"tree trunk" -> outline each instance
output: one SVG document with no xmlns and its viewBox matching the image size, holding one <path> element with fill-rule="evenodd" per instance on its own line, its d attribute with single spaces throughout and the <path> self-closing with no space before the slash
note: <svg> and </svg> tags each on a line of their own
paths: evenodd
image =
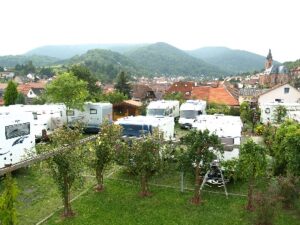
<svg viewBox="0 0 300 225">
<path fill-rule="evenodd" d="M 192 203 L 197 205 L 201 203 L 201 199 L 200 190 L 201 183 L 200 172 L 199 163 L 197 163 L 195 170 L 195 184 L 194 195 L 191 201 Z"/>
<path fill-rule="evenodd" d="M 146 175 L 142 175 L 141 178 L 141 191 L 140 195 L 143 197 L 149 196 L 150 194 L 148 187 L 147 178 L 147 176 Z"/>
<path fill-rule="evenodd" d="M 252 176 L 249 181 L 248 188 L 248 202 L 246 208 L 247 210 L 252 211 L 254 210 L 253 201 L 253 193 L 254 183 L 254 179 Z"/>
<path fill-rule="evenodd" d="M 63 217 L 73 217 L 74 215 L 74 214 L 71 208 L 70 197 L 70 188 L 68 183 L 68 179 L 66 175 L 64 177 L 64 208 Z"/>
<path fill-rule="evenodd" d="M 98 167 L 96 169 L 96 173 L 97 185 L 95 189 L 98 192 L 102 192 L 104 190 L 103 179 L 103 169 Z"/>
</svg>

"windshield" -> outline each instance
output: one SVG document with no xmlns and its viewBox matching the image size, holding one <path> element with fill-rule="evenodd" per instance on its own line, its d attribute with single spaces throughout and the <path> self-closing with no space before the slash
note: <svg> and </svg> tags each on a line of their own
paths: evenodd
<svg viewBox="0 0 300 225">
<path fill-rule="evenodd" d="M 192 119 L 196 118 L 196 111 L 192 110 L 184 110 L 180 111 L 180 116 L 181 118 Z"/>
<path fill-rule="evenodd" d="M 129 136 L 133 136 L 138 137 L 142 135 L 143 134 L 147 134 L 152 132 L 152 128 L 151 126 L 143 125 L 136 125 L 124 124 L 120 124 L 123 128 L 123 135 Z"/>
<path fill-rule="evenodd" d="M 164 116 L 165 114 L 165 110 L 163 109 L 148 109 L 147 111 L 147 115 L 152 116 L 156 116 L 156 115 L 160 116 Z"/>
</svg>

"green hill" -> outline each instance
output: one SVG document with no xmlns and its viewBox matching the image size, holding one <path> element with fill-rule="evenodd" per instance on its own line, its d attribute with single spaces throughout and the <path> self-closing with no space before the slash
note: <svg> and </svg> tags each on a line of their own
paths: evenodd
<svg viewBox="0 0 300 225">
<path fill-rule="evenodd" d="M 187 51 L 189 54 L 202 60 L 206 62 L 219 67 L 224 70 L 228 71 L 231 73 L 241 73 L 246 72 L 259 71 L 264 68 L 265 58 L 267 57 L 246 51 L 240 50 L 235 50 L 224 47 L 206 47 L 198 49 L 195 50 Z M 276 60 L 275 63 L 280 64 Z"/>
<path fill-rule="evenodd" d="M 300 59 L 293 61 L 289 61 L 282 63 L 289 69 L 293 69 L 299 67 L 300 67 Z"/>
<path fill-rule="evenodd" d="M 96 49 L 105 49 L 110 50 L 121 53 L 132 50 L 144 45 L 145 44 L 84 44 L 80 45 L 56 45 L 42 46 L 31 50 L 24 54 L 27 55 L 44 55 L 61 59 L 67 59 L 73 57 L 77 55 L 81 55 L 85 53 L 89 50 Z"/>
<path fill-rule="evenodd" d="M 33 65 L 39 67 L 39 66 L 43 66 L 50 65 L 58 61 L 59 59 L 47 56 L 34 55 L 30 56 L 22 55 L 8 55 L 6 56 L 0 56 L 0 66 L 3 67 L 15 67 L 15 65 L 20 64 L 25 64 L 29 61 L 32 61 Z"/>
<path fill-rule="evenodd" d="M 86 53 L 79 56 L 72 57 L 71 59 L 60 61 L 60 64 L 66 65 L 70 66 L 74 64 L 82 64 L 88 67 L 91 71 L 94 74 L 103 81 L 112 81 L 117 75 L 120 71 L 124 71 L 128 73 L 133 75 L 137 75 L 142 72 L 138 66 L 127 57 L 119 53 L 108 50 L 100 49 L 96 49 L 94 50 L 90 50 Z"/>
<path fill-rule="evenodd" d="M 141 66 L 147 71 L 151 71 L 152 74 L 175 75 L 195 76 L 204 75 L 222 75 L 227 73 L 223 70 L 222 70 L 215 66 L 209 64 L 200 59 L 191 56 L 183 51 L 172 46 L 168 44 L 159 42 L 154 44 L 139 48 L 134 51 L 127 52 L 125 55 L 132 59 L 136 64 Z"/>
</svg>

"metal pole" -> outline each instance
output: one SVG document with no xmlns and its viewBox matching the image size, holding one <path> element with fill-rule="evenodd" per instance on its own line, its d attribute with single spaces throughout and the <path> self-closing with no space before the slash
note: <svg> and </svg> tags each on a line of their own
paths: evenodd
<svg viewBox="0 0 300 225">
<path fill-rule="evenodd" d="M 181 172 L 180 175 L 181 179 L 180 186 L 180 190 L 183 194 L 184 190 L 184 172 Z"/>
</svg>

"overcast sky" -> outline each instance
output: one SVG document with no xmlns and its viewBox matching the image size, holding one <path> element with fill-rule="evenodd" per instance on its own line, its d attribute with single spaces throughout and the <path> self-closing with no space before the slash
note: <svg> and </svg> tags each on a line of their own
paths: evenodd
<svg viewBox="0 0 300 225">
<path fill-rule="evenodd" d="M 251 51 L 266 56 L 270 47 L 275 60 L 282 61 L 295 60 L 300 58 L 300 15 L 299 11 L 300 1 L 294 0 L 182 0 L 41 0 L 0 0 L 0 55 L 15 54 L 21 54 L 33 48 L 45 45 L 103 43 L 146 43 L 165 42 L 185 50 L 209 46 L 225 46 L 230 48 Z"/>
</svg>

